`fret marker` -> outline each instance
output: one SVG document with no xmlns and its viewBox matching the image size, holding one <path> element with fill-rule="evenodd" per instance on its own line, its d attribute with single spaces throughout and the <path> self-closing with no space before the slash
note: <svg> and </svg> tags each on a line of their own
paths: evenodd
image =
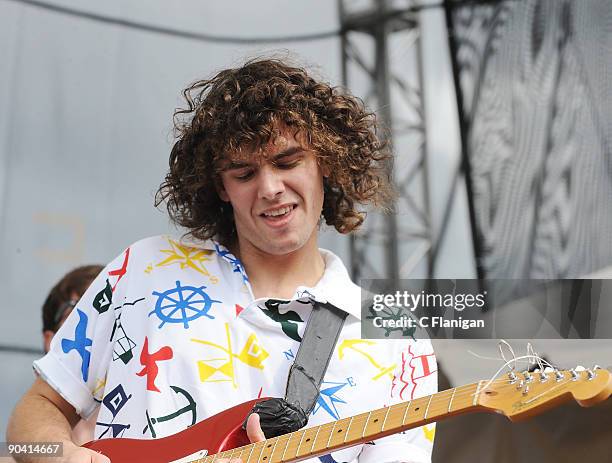
<svg viewBox="0 0 612 463">
<path fill-rule="evenodd" d="M 426 419 L 433 396 L 434 395 L 430 395 L 430 396 L 426 410 L 424 415 L 424 419 Z"/>
<path fill-rule="evenodd" d="M 318 426 L 317 429 L 317 431 L 313 440 L 312 447 L 311 445 L 310 453 L 314 452 L 313 451 L 316 440 L 322 426 Z"/>
<path fill-rule="evenodd" d="M 302 436 L 298 445 L 296 453 L 296 457 L 298 455 L 300 448 L 301 445 L 303 440 L 306 433 L 306 431 L 303 431 L 302 434 Z"/>
<path fill-rule="evenodd" d="M 365 436 L 366 431 L 369 420 L 372 412 L 369 412 L 368 415 L 364 428 L 363 432 L 361 437 L 364 438 Z"/>
<path fill-rule="evenodd" d="M 452 394 L 451 397 L 448 408 L 448 412 L 452 411 L 451 410 L 452 403 L 455 395 L 456 389 L 457 388 L 453 388 Z"/>
<path fill-rule="evenodd" d="M 389 413 L 391 406 L 387 407 L 387 411 L 385 415 L 381 429 L 381 431 L 384 430 L 384 429 Z"/>
<path fill-rule="evenodd" d="M 402 420 L 402 424 L 405 424 L 406 422 L 406 418 L 411 405 L 412 399 L 410 402 L 409 400 L 408 406 L 407 406 Z"/>
<path fill-rule="evenodd" d="M 261 448 L 260 454 L 258 458 L 258 460 L 259 462 L 262 458 L 263 451 L 265 447 L 266 446 L 262 445 Z"/>
<path fill-rule="evenodd" d="M 270 455 L 270 458 L 271 460 L 273 455 L 279 440 L 280 439 L 276 438 L 274 444 L 272 451 Z"/>
<path fill-rule="evenodd" d="M 334 429 L 337 422 L 334 422 L 332 428 L 331 433 L 330 431 L 330 436 L 327 443 L 326 448 L 329 448 L 332 436 L 333 436 Z"/>
<path fill-rule="evenodd" d="M 347 427 L 347 433 L 346 431 L 344 442 L 346 442 L 346 440 L 348 437 L 349 430 L 354 418 L 354 416 L 351 416 L 349 423 Z"/>
</svg>

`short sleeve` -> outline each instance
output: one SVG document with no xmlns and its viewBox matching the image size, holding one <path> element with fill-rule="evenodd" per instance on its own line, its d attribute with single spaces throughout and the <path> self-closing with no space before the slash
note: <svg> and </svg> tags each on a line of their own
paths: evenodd
<svg viewBox="0 0 612 463">
<path fill-rule="evenodd" d="M 87 418 L 94 410 L 102 393 L 107 371 L 113 356 L 113 334 L 116 324 L 113 301 L 122 300 L 122 289 L 126 284 L 130 247 L 103 269 L 83 295 L 65 322 L 55 335 L 51 343 L 50 350 L 43 358 L 34 362 L 33 367 L 37 374 L 73 406 L 82 417 Z"/>
<path fill-rule="evenodd" d="M 397 364 L 390 392 L 389 406 L 426 396 L 437 392 L 437 365 L 431 341 L 419 339 L 420 340 L 394 340 Z M 408 430 L 401 433 L 382 438 L 365 444 L 358 458 L 359 463 L 416 463 L 431 462 L 435 429 L 435 422 L 421 427 Z"/>
</svg>

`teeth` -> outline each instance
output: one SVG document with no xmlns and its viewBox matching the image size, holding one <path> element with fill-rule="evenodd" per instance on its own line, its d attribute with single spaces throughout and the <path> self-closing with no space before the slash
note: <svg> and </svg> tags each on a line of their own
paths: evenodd
<svg viewBox="0 0 612 463">
<path fill-rule="evenodd" d="M 264 216 L 269 217 L 279 216 L 284 215 L 290 212 L 293 208 L 292 206 L 287 206 L 287 207 L 280 209 L 264 213 Z"/>
</svg>

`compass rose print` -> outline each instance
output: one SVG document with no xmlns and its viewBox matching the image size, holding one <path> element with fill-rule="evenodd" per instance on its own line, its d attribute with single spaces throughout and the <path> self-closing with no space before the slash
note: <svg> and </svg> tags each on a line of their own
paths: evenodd
<svg viewBox="0 0 612 463">
<path fill-rule="evenodd" d="M 349 384 L 348 382 L 341 383 L 339 382 L 330 382 L 324 381 L 322 384 L 319 397 L 317 399 L 317 403 L 311 414 L 314 415 L 321 409 L 325 411 L 337 421 L 340 417 L 340 416 L 336 406 L 339 403 L 344 404 L 348 403 L 336 394 L 343 388 Z"/>
<path fill-rule="evenodd" d="M 166 237 L 171 249 L 163 249 L 159 251 L 167 255 L 165 259 L 155 265 L 155 267 L 161 267 L 179 264 L 180 269 L 189 269 L 194 270 L 208 277 L 212 283 L 216 284 L 219 280 L 217 276 L 211 275 L 203 263 L 212 260 L 210 256 L 214 251 L 191 247 Z M 153 267 L 151 266 L 148 272 L 152 271 Z"/>
<path fill-rule="evenodd" d="M 197 287 L 191 286 L 182 286 L 180 281 L 176 281 L 176 287 L 163 292 L 154 291 L 152 294 L 158 297 L 154 310 L 149 313 L 150 317 L 153 313 L 162 321 L 158 328 L 162 328 L 167 323 L 182 323 L 185 329 L 189 329 L 189 322 L 204 316 L 210 319 L 216 318 L 209 314 L 213 303 L 221 303 L 221 301 L 211 299 L 210 297 L 204 290 L 206 286 Z"/>
</svg>

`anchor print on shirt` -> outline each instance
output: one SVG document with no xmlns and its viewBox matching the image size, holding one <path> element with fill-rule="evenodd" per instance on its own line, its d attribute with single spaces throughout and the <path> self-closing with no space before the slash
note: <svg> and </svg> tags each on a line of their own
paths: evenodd
<svg viewBox="0 0 612 463">
<path fill-rule="evenodd" d="M 178 386 L 171 385 L 170 387 L 177 396 L 183 396 L 185 400 L 185 405 L 166 415 L 155 417 L 151 417 L 147 409 L 145 412 L 147 423 L 141 434 L 145 434 L 148 430 L 151 434 L 151 438 L 156 438 L 159 430 L 156 430 L 156 424 L 173 420 L 185 414 L 191 417 L 191 422 L 187 426 L 187 428 L 193 426 L 197 420 L 197 404 L 191 395 L 184 389 Z M 173 397 L 167 403 L 175 404 L 179 403 L 180 397 Z"/>
</svg>

